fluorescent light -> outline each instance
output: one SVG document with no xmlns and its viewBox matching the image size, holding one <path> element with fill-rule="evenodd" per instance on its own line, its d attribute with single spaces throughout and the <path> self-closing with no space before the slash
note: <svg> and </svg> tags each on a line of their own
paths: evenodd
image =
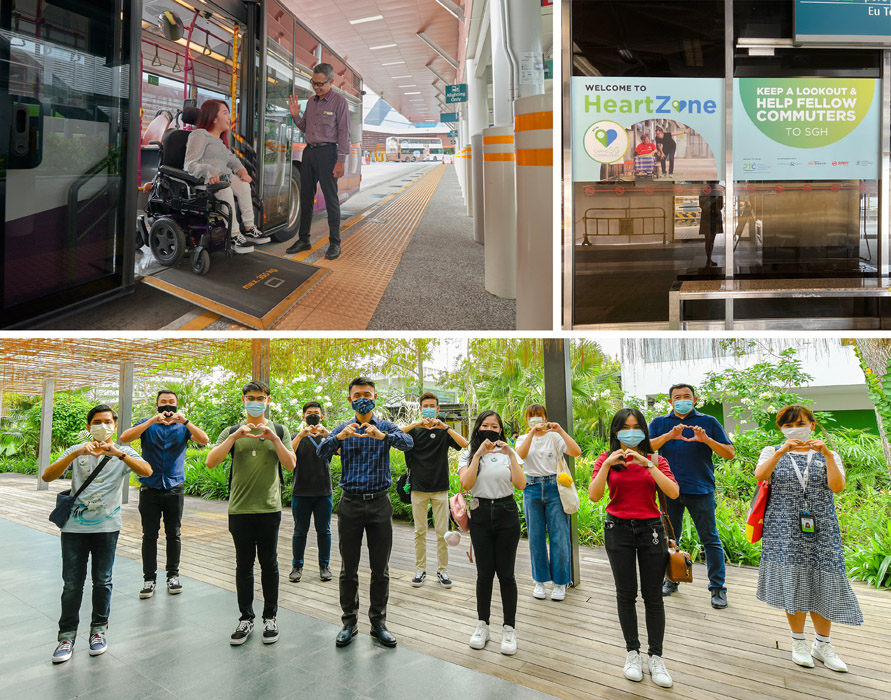
<svg viewBox="0 0 891 700">
<path fill-rule="evenodd" d="M 390 44 L 371 47 L 370 48 L 369 46 L 370 50 L 378 50 L 396 47 L 398 45 L 394 43 Z"/>
<path fill-rule="evenodd" d="M 377 16 L 372 16 L 350 21 L 348 22 L 352 25 L 373 21 L 384 19 L 382 15 L 375 15 Z"/>
<path fill-rule="evenodd" d="M 418 85 L 414 84 L 408 84 L 410 85 L 405 85 L 397 86 L 401 89 L 415 87 Z"/>
<path fill-rule="evenodd" d="M 417 95 L 421 94 L 420 91 L 416 91 L 414 92 L 407 92 L 403 94 L 405 95 Z"/>
<path fill-rule="evenodd" d="M 388 62 L 380 64 L 383 66 L 394 65 L 403 64 L 406 62 L 403 60 L 400 61 Z"/>
<path fill-rule="evenodd" d="M 392 76 L 392 79 L 396 80 L 401 79 L 411 78 L 413 76 L 409 75 L 406 75 L 402 76 Z"/>
</svg>

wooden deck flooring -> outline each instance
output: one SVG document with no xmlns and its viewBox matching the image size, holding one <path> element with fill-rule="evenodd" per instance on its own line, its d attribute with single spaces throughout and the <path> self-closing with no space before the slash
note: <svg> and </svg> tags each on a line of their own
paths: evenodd
<svg viewBox="0 0 891 700">
<path fill-rule="evenodd" d="M 471 650 L 467 643 L 476 621 L 474 593 L 475 567 L 467 561 L 465 544 L 451 550 L 449 572 L 455 586 L 446 591 L 430 575 L 422 588 L 411 588 L 414 565 L 412 525 L 396 521 L 390 567 L 391 585 L 387 625 L 405 647 L 562 698 L 663 698 L 669 695 L 692 700 L 774 698 L 786 700 L 816 698 L 885 700 L 889 695 L 891 680 L 883 651 L 891 646 L 891 594 L 853 583 L 866 619 L 863 627 L 835 626 L 833 644 L 850 669 L 849 674 L 837 674 L 822 667 L 801 670 L 790 659 L 790 638 L 783 613 L 755 600 L 757 569 L 727 566 L 728 610 L 712 610 L 705 586 L 705 567 L 695 565 L 695 583 L 682 586 L 682 592 L 666 600 L 667 622 L 664 657 L 675 684 L 669 691 L 655 686 L 645 672 L 643 683 L 630 683 L 622 675 L 624 648 L 616 614 L 613 580 L 602 548 L 582 548 L 582 582 L 561 602 L 533 600 L 527 541 L 520 542 L 517 567 L 520 595 L 517 623 L 519 653 L 511 658 L 500 654 L 500 602 L 497 591 L 493 603 L 493 639 L 484 651 Z M 226 503 L 186 497 L 181 574 L 234 591 L 234 549 L 227 528 Z M 293 522 L 289 511 L 284 512 L 279 544 L 281 607 L 340 626 L 336 576 L 339 569 L 336 522 L 332 522 L 334 580 L 323 584 L 316 575 L 314 530 L 309 533 L 303 582 L 288 583 Z M 62 482 L 52 483 L 49 491 L 36 491 L 36 478 L 0 473 L 0 517 L 57 535 L 59 530 L 47 520 L 56 493 L 67 486 Z M 139 560 L 141 531 L 136 505 L 137 493 L 131 488 L 130 503 L 123 507 L 123 523 L 117 553 L 125 557 Z M 360 569 L 360 596 L 363 612 L 367 606 L 368 572 L 365 563 Z M 432 530 L 428 530 L 428 571 L 435 571 L 435 548 Z M 136 596 L 142 582 L 115 580 L 117 590 L 128 586 Z M 645 647 L 642 604 L 638 603 L 638 613 Z M 368 633 L 367 621 L 361 613 L 360 632 Z M 237 605 L 232 595 L 232 617 L 237 619 Z M 163 563 L 163 535 L 159 555 Z"/>
</svg>

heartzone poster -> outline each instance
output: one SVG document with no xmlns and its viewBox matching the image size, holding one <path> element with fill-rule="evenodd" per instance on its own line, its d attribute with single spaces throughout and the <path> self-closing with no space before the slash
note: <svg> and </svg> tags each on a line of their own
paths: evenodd
<svg viewBox="0 0 891 700">
<path fill-rule="evenodd" d="M 734 154 L 734 179 L 739 180 L 810 180 L 877 179 L 879 174 L 880 150 L 880 80 L 874 79 L 821 78 L 739 78 L 734 80 L 733 142 Z"/>
<path fill-rule="evenodd" d="M 609 165 L 633 162 L 636 148 L 646 135 L 650 140 L 658 128 L 670 134 L 676 145 L 676 157 L 672 177 L 679 181 L 709 181 L 722 179 L 724 140 L 723 79 L 572 77 L 572 121 L 573 181 L 599 181 L 609 176 Z"/>
</svg>

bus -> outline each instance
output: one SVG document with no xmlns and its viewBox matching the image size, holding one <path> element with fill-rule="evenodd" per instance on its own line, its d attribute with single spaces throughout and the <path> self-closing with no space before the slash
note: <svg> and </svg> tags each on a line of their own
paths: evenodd
<svg viewBox="0 0 891 700">
<path fill-rule="evenodd" d="M 386 143 L 387 161 L 404 162 L 427 161 L 442 161 L 444 153 L 443 144 L 439 138 L 388 137 Z"/>
</svg>

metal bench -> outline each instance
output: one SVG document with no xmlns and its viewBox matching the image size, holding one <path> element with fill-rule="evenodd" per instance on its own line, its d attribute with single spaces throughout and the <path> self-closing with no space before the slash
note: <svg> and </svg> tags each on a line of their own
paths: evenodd
<svg viewBox="0 0 891 700">
<path fill-rule="evenodd" d="M 691 281 L 675 281 L 669 292 L 669 330 L 687 329 L 683 314 L 685 301 L 712 300 L 798 298 L 836 298 L 859 297 L 876 298 L 891 297 L 891 278 L 875 278 L 871 279 L 851 278 L 808 278 L 802 279 L 775 279 L 741 280 L 734 279 Z M 734 330 L 734 320 L 731 305 L 726 316 L 725 330 Z"/>
</svg>

